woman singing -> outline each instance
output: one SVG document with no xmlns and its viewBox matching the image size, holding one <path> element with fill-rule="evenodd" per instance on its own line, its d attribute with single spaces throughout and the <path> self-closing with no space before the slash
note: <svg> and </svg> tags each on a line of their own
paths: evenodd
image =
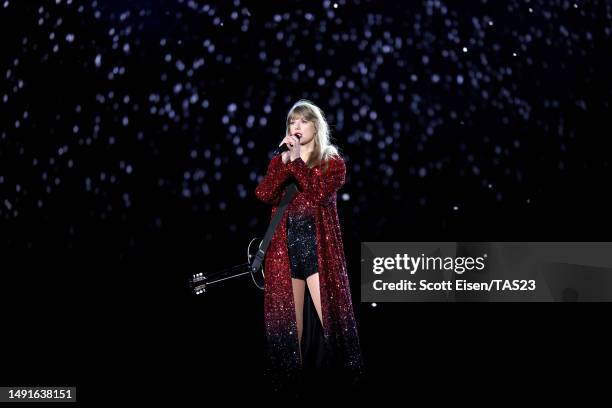
<svg viewBox="0 0 612 408">
<path fill-rule="evenodd" d="M 345 163 L 337 149 L 330 141 L 329 127 L 320 109 L 310 101 L 300 100 L 289 111 L 286 123 L 286 136 L 280 144 L 286 143 L 290 150 L 272 158 L 265 176 L 255 190 L 256 196 L 265 203 L 272 205 L 272 217 L 288 184 L 296 183 L 298 192 L 288 206 L 269 246 L 265 260 L 265 285 L 264 306 L 269 362 L 268 372 L 277 388 L 310 368 L 315 375 L 325 372 L 342 373 L 342 379 L 357 380 L 362 370 L 362 358 L 352 304 L 336 201 L 337 191 L 344 185 L 346 173 Z"/>
</svg>

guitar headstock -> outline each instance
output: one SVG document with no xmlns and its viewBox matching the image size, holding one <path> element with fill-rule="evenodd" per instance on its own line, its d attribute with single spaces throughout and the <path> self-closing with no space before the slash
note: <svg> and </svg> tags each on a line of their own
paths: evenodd
<svg viewBox="0 0 612 408">
<path fill-rule="evenodd" d="M 203 275 L 203 273 L 195 273 L 190 279 L 190 287 L 193 293 L 193 294 L 198 295 L 204 294 L 206 291 L 207 283 L 206 276 Z"/>
</svg>

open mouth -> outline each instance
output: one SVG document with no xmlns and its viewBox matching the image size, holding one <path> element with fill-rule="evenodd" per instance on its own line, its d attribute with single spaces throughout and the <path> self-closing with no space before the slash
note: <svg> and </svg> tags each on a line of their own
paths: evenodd
<svg viewBox="0 0 612 408">
<path fill-rule="evenodd" d="M 296 133 L 293 135 L 297 137 L 300 138 L 302 137 L 302 134 L 298 132 L 299 133 Z"/>
</svg>

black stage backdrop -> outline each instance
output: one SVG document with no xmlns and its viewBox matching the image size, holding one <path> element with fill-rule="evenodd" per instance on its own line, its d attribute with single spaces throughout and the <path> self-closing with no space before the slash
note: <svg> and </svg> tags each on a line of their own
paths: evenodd
<svg viewBox="0 0 612 408">
<path fill-rule="evenodd" d="M 310 99 L 323 109 L 347 163 L 347 179 L 337 201 L 368 380 L 361 390 L 365 395 L 401 396 L 405 387 L 432 386 L 463 375 L 465 368 L 476 364 L 484 377 L 508 365 L 535 382 L 539 374 L 533 364 L 563 371 L 574 359 L 560 355 L 548 346 L 600 330 L 591 309 L 516 305 L 361 304 L 359 297 L 359 244 L 363 241 L 584 241 L 610 240 L 610 130 L 612 5 L 606 1 L 413 1 L 264 2 L 246 1 L 0 1 L 0 228 L 2 257 L 3 385 L 78 385 L 80 400 L 113 399 L 118 392 L 134 398 L 163 395 L 202 398 L 228 389 L 232 398 L 261 396 L 263 351 L 263 295 L 247 278 L 230 281 L 200 298 L 190 296 L 186 281 L 192 273 L 213 271 L 244 262 L 248 240 L 264 234 L 270 209 L 255 199 L 254 190 L 283 134 L 286 111 L 300 98 Z M 579 361 L 601 358 L 590 346 Z"/>
</svg>

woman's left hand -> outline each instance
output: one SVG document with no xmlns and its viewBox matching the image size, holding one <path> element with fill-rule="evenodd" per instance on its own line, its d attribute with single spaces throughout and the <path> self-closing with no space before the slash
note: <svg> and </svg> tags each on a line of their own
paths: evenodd
<svg viewBox="0 0 612 408">
<path fill-rule="evenodd" d="M 295 136 L 288 136 L 288 137 L 292 142 L 289 148 L 290 154 L 290 160 L 293 161 L 298 158 L 300 157 L 300 149 L 301 147 L 299 138 Z"/>
</svg>

